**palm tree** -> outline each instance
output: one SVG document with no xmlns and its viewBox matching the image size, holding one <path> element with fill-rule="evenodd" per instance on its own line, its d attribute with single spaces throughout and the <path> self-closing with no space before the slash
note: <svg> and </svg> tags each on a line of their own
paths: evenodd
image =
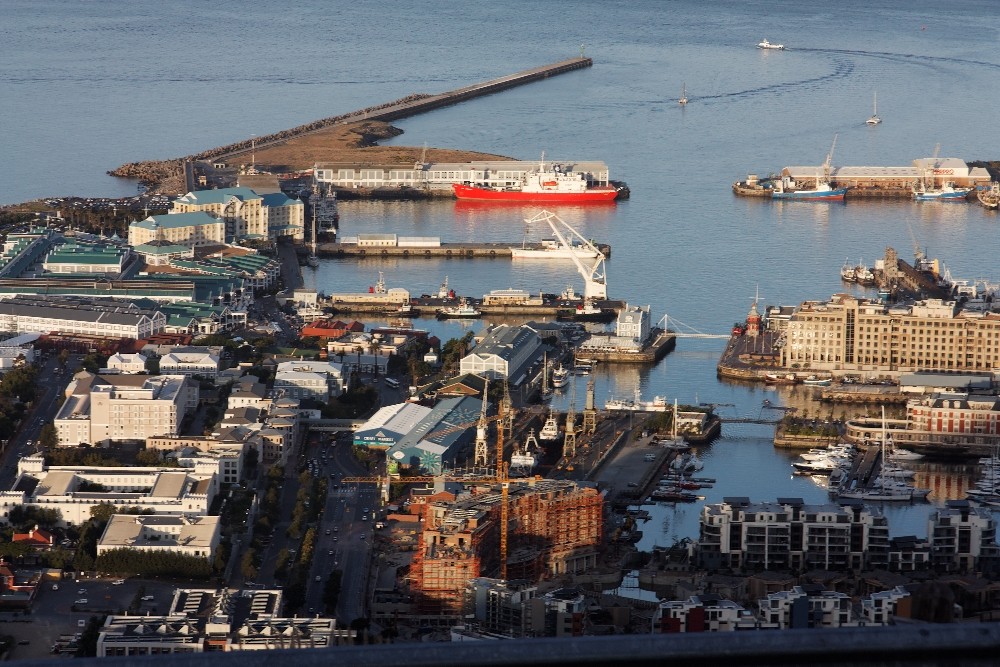
<svg viewBox="0 0 1000 667">
<path fill-rule="evenodd" d="M 377 379 L 378 372 L 378 357 L 381 346 L 380 342 L 376 339 L 373 338 L 369 345 L 369 349 L 370 353 L 374 356 L 374 372 Z"/>
<path fill-rule="evenodd" d="M 355 348 L 358 358 L 357 367 L 356 371 L 360 379 L 361 369 L 361 355 L 364 351 L 364 346 L 359 344 Z"/>
</svg>

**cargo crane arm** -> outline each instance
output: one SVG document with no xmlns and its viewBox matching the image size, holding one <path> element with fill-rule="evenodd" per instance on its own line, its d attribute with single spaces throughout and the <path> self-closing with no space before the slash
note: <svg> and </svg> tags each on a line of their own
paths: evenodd
<svg viewBox="0 0 1000 667">
<path fill-rule="evenodd" d="M 607 299 L 606 271 L 604 266 L 605 256 L 594 244 L 578 232 L 574 228 L 550 211 L 544 210 L 534 216 L 525 220 L 526 224 L 541 222 L 547 223 L 564 248 L 570 250 L 570 257 L 576 266 L 584 281 L 584 300 L 589 303 L 595 300 L 603 300 Z M 597 257 L 592 266 L 587 266 L 576 253 L 572 252 L 572 246 L 567 240 L 561 228 L 567 230 L 580 241 L 587 248 L 596 253 Z"/>
</svg>

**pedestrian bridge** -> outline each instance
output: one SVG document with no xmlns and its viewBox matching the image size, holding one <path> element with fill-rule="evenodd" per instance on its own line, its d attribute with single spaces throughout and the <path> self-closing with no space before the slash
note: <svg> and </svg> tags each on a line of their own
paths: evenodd
<svg viewBox="0 0 1000 667">
<path fill-rule="evenodd" d="M 306 419 L 301 422 L 310 430 L 325 432 L 341 432 L 354 431 L 366 422 L 366 420 L 346 419 Z"/>
</svg>

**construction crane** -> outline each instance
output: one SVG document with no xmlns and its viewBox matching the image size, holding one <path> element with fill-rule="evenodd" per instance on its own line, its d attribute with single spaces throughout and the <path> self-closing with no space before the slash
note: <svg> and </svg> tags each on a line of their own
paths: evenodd
<svg viewBox="0 0 1000 667">
<path fill-rule="evenodd" d="M 562 246 L 568 250 L 570 255 L 584 281 L 584 299 L 588 304 L 594 300 L 607 300 L 607 285 L 606 272 L 604 266 L 605 256 L 593 243 L 577 232 L 574 228 L 550 211 L 544 210 L 525 221 L 529 226 L 533 223 L 544 222 L 548 224 Z M 572 251 L 573 246 L 564 235 L 562 229 L 567 230 L 581 242 L 583 246 L 596 253 L 596 259 L 592 266 L 586 266 L 578 255 Z"/>
</svg>

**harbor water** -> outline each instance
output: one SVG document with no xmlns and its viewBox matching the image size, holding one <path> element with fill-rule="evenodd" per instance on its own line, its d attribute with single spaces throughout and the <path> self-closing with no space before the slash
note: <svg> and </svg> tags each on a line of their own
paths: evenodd
<svg viewBox="0 0 1000 667">
<path fill-rule="evenodd" d="M 631 188 L 631 199 L 611 206 L 559 207 L 552 210 L 587 237 L 613 245 L 608 271 L 609 296 L 651 308 L 654 322 L 668 313 L 676 329 L 726 335 L 759 292 L 761 304 L 793 304 L 859 288 L 838 281 L 844 260 L 873 262 L 891 245 L 906 259 L 917 246 L 945 262 L 955 277 L 997 279 L 997 215 L 976 205 L 905 202 L 785 203 L 734 197 L 729 185 L 751 173 L 766 175 L 788 165 L 822 165 L 836 138 L 835 165 L 905 165 L 935 152 L 968 160 L 1000 158 L 994 124 L 1000 61 L 995 49 L 1000 17 L 986 0 L 945 7 L 927 0 L 904 3 L 852 0 L 823 6 L 787 1 L 713 3 L 643 0 L 611 7 L 596 0 L 554 5 L 516 0 L 500 4 L 393 2 L 360 1 L 334 11 L 322 0 L 303 0 L 292 6 L 180 0 L 166 5 L 7 1 L 0 31 L 0 143 L 0 204 L 58 195 L 115 196 L 135 192 L 135 185 L 103 175 L 123 162 L 178 156 L 419 92 L 434 93 L 578 55 L 582 49 L 595 66 L 395 123 L 406 132 L 388 144 L 479 150 L 519 159 L 602 160 Z M 490 260 L 324 259 L 317 269 L 304 268 L 306 284 L 325 292 L 366 290 L 383 272 L 387 286 L 433 294 L 446 276 L 458 294 L 476 296 L 505 287 L 556 293 L 583 283 L 572 264 Z M 686 338 L 656 367 L 598 367 L 593 374 L 598 398 L 662 395 L 686 403 L 715 403 L 723 417 L 757 416 L 767 400 L 826 418 L 829 408 L 810 402 L 802 388 L 776 390 L 719 381 L 714 368 L 726 340 Z M 432 202 L 344 202 L 340 206 L 343 235 L 372 232 L 441 237 L 444 241 L 520 241 L 551 235 L 549 230 L 524 230 L 536 207 Z M 827 493 L 810 479 L 791 475 L 790 455 L 774 449 L 769 425 L 725 424 L 722 437 L 699 453 L 716 487 L 704 490 L 706 503 L 734 494 L 764 501 L 787 495 L 823 503 Z M 936 485 L 929 504 L 886 507 L 893 535 L 925 535 L 928 509 L 962 494 L 971 470 L 926 464 L 923 480 Z M 640 547 L 696 536 L 700 504 L 654 507 Z M 416 321 L 446 340 L 483 323 Z M 876 90 L 882 125 L 866 127 Z M 787 45 L 784 52 L 754 48 L 763 37 Z M 577 378 L 576 402 L 581 405 L 587 378 Z M 565 408 L 569 391 L 556 397 L 555 407 Z M 684 85 L 690 102 L 676 104 Z M 240 30 L 216 30 L 236 21 Z"/>
</svg>

